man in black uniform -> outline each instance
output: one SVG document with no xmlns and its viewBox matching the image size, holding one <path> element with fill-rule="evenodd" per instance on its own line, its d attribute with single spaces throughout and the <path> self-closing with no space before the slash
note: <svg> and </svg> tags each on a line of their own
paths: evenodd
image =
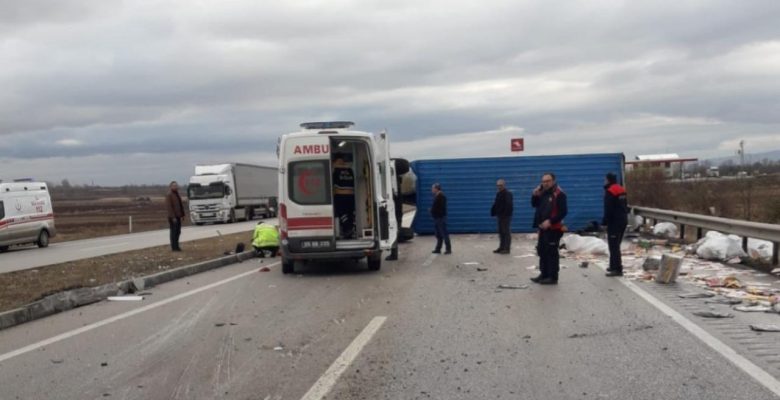
<svg viewBox="0 0 780 400">
<path fill-rule="evenodd" d="M 339 220 L 340 234 L 340 238 L 351 238 L 354 236 L 355 222 L 355 195 L 354 191 L 355 183 L 355 178 L 351 167 L 345 161 L 343 155 L 337 155 L 334 161 L 332 178 L 334 191 L 334 208 L 335 214 Z"/>
<path fill-rule="evenodd" d="M 432 193 L 434 197 L 432 206 L 430 210 L 434 222 L 435 234 L 437 241 L 436 246 L 432 253 L 439 254 L 441 253 L 442 243 L 446 246 L 444 254 L 451 254 L 452 252 L 450 239 L 447 227 L 447 201 L 446 197 L 442 191 L 439 182 L 432 185 Z"/>
<path fill-rule="evenodd" d="M 506 184 L 503 178 L 497 181 L 497 193 L 491 211 L 491 216 L 496 217 L 500 242 L 499 247 L 493 252 L 500 254 L 509 254 L 511 250 L 511 222 L 513 211 L 513 196 L 511 192 L 506 189 Z"/>
<path fill-rule="evenodd" d="M 622 259 L 620 246 L 627 226 L 628 218 L 627 219 L 628 210 L 626 192 L 624 188 L 617 183 L 617 176 L 613 173 L 608 173 L 605 180 L 604 215 L 602 223 L 607 227 L 608 241 L 610 256 L 610 265 L 605 276 L 611 277 L 623 275 Z"/>
<path fill-rule="evenodd" d="M 530 280 L 540 284 L 557 284 L 559 273 L 559 246 L 564 230 L 563 221 L 567 214 L 567 201 L 566 194 L 557 186 L 555 174 L 551 173 L 543 174 L 541 185 L 534 190 L 532 194 L 531 205 L 536 209 L 533 226 L 538 232 L 537 252 L 539 256 L 540 275 Z"/>
</svg>

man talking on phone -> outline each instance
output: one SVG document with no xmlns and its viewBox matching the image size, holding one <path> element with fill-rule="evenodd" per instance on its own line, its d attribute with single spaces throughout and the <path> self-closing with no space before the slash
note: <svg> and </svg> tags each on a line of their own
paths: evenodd
<svg viewBox="0 0 780 400">
<path fill-rule="evenodd" d="M 559 252 L 558 248 L 564 231 L 563 221 L 567 214 L 567 200 L 566 195 L 557 184 L 555 175 L 551 173 L 544 173 L 541 183 L 532 193 L 531 203 L 535 210 L 533 228 L 538 230 L 537 252 L 539 256 L 540 275 L 530 279 L 534 282 L 545 285 L 554 285 L 558 283 L 559 271 Z"/>
</svg>

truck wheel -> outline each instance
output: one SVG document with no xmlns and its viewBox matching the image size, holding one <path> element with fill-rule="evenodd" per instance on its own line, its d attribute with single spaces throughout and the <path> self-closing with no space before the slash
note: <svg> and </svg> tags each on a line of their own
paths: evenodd
<svg viewBox="0 0 780 400">
<path fill-rule="evenodd" d="M 231 210 L 229 214 L 228 223 L 232 223 L 236 222 L 235 211 L 236 210 Z"/>
<path fill-rule="evenodd" d="M 205 224 L 202 222 L 196 222 L 195 225 L 198 226 L 202 226 Z"/>
<path fill-rule="evenodd" d="M 368 269 L 372 271 L 376 271 L 380 270 L 381 266 L 382 259 L 381 258 L 381 253 L 376 253 L 376 255 L 371 256 L 367 257 Z"/>
<path fill-rule="evenodd" d="M 282 261 L 282 270 L 283 274 L 290 274 L 294 273 L 294 261 L 292 260 L 287 259 L 283 258 Z"/>
<path fill-rule="evenodd" d="M 5 252 L 9 250 L 9 246 L 0 246 L 0 253 L 1 253 Z"/>
<path fill-rule="evenodd" d="M 46 230 L 42 230 L 39 235 L 36 244 L 37 244 L 39 248 L 44 248 L 48 246 L 49 244 L 49 235 L 47 231 Z"/>
</svg>

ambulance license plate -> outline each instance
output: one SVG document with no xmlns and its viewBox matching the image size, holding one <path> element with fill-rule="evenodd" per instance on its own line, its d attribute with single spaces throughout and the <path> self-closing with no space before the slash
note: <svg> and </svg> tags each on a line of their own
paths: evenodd
<svg viewBox="0 0 780 400">
<path fill-rule="evenodd" d="M 316 240 L 312 241 L 302 241 L 301 244 L 301 248 L 304 249 L 319 249 L 330 248 L 331 244 L 330 241 L 326 240 Z"/>
</svg>

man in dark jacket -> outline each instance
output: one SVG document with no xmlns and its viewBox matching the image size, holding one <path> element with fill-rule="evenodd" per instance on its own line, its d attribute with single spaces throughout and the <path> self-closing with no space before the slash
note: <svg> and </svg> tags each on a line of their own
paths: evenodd
<svg viewBox="0 0 780 400">
<path fill-rule="evenodd" d="M 509 254 L 511 250 L 511 222 L 513 211 L 513 194 L 507 190 L 504 179 L 497 180 L 497 193 L 491 211 L 491 216 L 496 217 L 500 242 L 498 249 L 494 250 L 494 253 L 503 254 Z"/>
<path fill-rule="evenodd" d="M 533 228 L 538 229 L 538 236 L 537 251 L 540 259 L 539 263 L 540 275 L 530 280 L 540 284 L 557 284 L 559 273 L 559 244 L 565 229 L 563 221 L 567 214 L 567 201 L 566 194 L 557 186 L 555 174 L 551 173 L 545 173 L 542 178 L 541 185 L 532 192 L 531 204 L 535 209 Z"/>
<path fill-rule="evenodd" d="M 170 233 L 170 242 L 172 251 L 181 251 L 179 244 L 179 240 L 181 232 L 182 221 L 185 216 L 185 212 L 182 200 L 178 191 L 178 185 L 176 181 L 172 181 L 169 186 L 170 190 L 167 194 L 165 201 L 167 210 Z"/>
<path fill-rule="evenodd" d="M 443 241 L 446 247 L 445 254 L 451 254 L 451 244 L 448 232 L 446 219 L 447 215 L 447 198 L 441 190 L 441 186 L 439 183 L 435 183 L 432 187 L 432 192 L 434 197 L 432 206 L 430 210 L 432 216 L 434 220 L 435 233 L 437 241 L 436 246 L 432 253 L 440 254 Z"/>
<path fill-rule="evenodd" d="M 622 186 L 617 183 L 617 176 L 613 173 L 607 173 L 605 181 L 604 214 L 602 225 L 607 226 L 608 242 L 610 257 L 610 264 L 606 275 L 610 277 L 623 275 L 622 259 L 620 246 L 627 226 L 628 218 L 627 219 L 628 210 L 626 192 Z"/>
</svg>

